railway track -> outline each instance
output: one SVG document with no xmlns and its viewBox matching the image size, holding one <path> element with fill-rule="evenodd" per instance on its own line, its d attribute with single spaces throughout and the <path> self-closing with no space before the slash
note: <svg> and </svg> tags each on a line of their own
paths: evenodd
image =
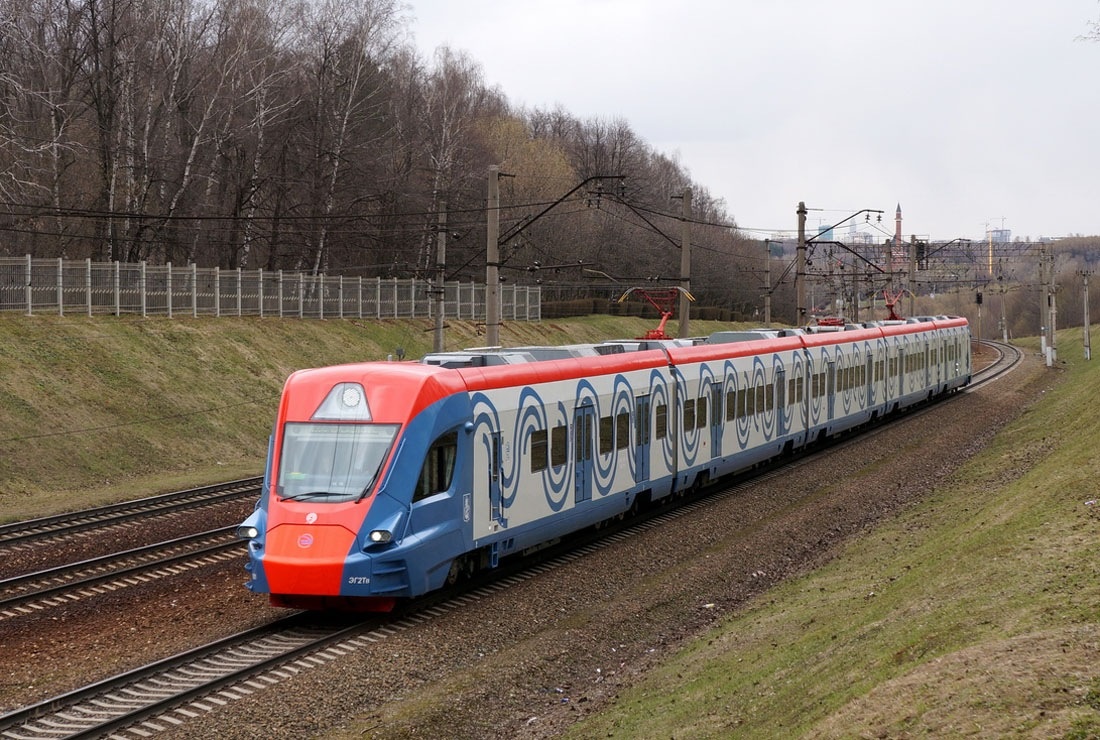
<svg viewBox="0 0 1100 740">
<path fill-rule="evenodd" d="M 614 530 L 604 530 L 588 542 L 573 543 L 567 552 L 552 552 L 548 560 L 502 573 L 493 581 L 460 594 L 444 594 L 420 602 L 407 614 L 350 623 L 326 623 L 304 614 L 234 636 L 0 717 L 0 738 L 87 737 L 109 735 L 119 738 L 139 738 L 186 723 L 189 719 L 277 683 L 297 673 L 325 665 L 349 653 L 369 649 L 396 634 L 470 602 L 511 587 L 523 581 L 681 517 L 690 516 L 720 500 L 742 494 L 748 487 L 785 473 L 821 455 L 833 453 L 889 427 L 885 425 L 840 441 L 820 452 L 802 456 L 757 475 L 706 491 L 701 498 Z M 1023 354 L 1011 346 L 985 343 L 999 354 L 996 362 L 976 373 L 970 390 L 993 381 L 1015 368 Z M 931 405 L 905 415 L 909 417 L 930 411 Z"/>
<path fill-rule="evenodd" d="M 245 547 L 235 535 L 235 527 L 225 527 L 214 530 L 87 560 L 0 580 L 0 621 L 40 611 L 44 609 L 146 583 L 161 578 L 175 576 L 197 567 L 243 556 Z"/>
<path fill-rule="evenodd" d="M 241 557 L 244 545 L 234 536 L 235 526 L 222 527 L 71 562 L 62 562 L 40 570 L 16 573 L 0 579 L 0 622 L 59 606 L 178 575 L 202 566 Z M 191 511 L 258 497 L 260 478 L 250 478 L 62 515 L 4 525 L 0 529 L 0 556 L 8 556 L 11 563 L 34 561 L 34 553 L 49 551 L 51 555 L 64 555 L 75 537 L 99 536 L 105 543 L 122 538 L 120 530 Z"/>
<path fill-rule="evenodd" d="M 1012 345 L 988 340 L 980 340 L 982 347 L 990 349 L 998 354 L 992 363 L 973 374 L 972 382 L 962 392 L 966 393 L 973 392 L 987 384 L 992 382 L 1012 371 L 1023 361 L 1024 356 L 1022 350 Z"/>
<path fill-rule="evenodd" d="M 0 525 L 0 553 L 15 551 L 89 530 L 109 528 L 156 516 L 165 516 L 196 508 L 211 506 L 251 496 L 257 497 L 262 479 L 256 477 L 175 492 L 69 513 Z"/>
</svg>

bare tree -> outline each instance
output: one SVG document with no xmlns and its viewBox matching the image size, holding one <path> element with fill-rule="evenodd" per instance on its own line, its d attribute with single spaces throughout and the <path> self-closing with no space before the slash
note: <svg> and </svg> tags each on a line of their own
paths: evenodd
<svg viewBox="0 0 1100 740">
<path fill-rule="evenodd" d="M 488 92 L 483 83 L 481 67 L 466 54 L 454 51 L 447 47 L 440 47 L 435 54 L 435 64 L 424 85 L 421 105 L 422 127 L 426 140 L 426 156 L 431 178 L 430 188 L 431 200 L 426 218 L 431 219 L 439 204 L 440 198 L 453 189 L 458 179 L 470 173 L 469 158 L 474 138 L 474 128 L 481 115 L 488 97 Z M 426 221 L 417 262 L 417 268 L 427 268 L 431 258 L 432 239 L 429 225 Z"/>
<path fill-rule="evenodd" d="M 338 0 L 323 0 L 307 8 L 301 35 L 301 48 L 312 87 L 307 115 L 311 123 L 309 142 L 313 199 L 309 207 L 314 224 L 307 249 L 310 269 L 316 275 L 326 268 L 330 234 L 342 175 L 355 149 L 368 146 L 373 142 L 363 134 L 369 129 L 363 124 L 383 109 L 381 65 L 392 53 L 396 37 L 397 9 L 394 0 L 358 0 L 349 3 Z"/>
<path fill-rule="evenodd" d="M 30 0 L 25 3 L 10 2 L 3 5 L 0 20 L 0 56 L 6 61 L 0 72 L 0 195 L 10 203 L 30 205 L 48 203 L 52 212 L 53 239 L 58 245 L 58 253 L 64 255 L 71 238 L 67 222 L 61 216 L 64 176 L 77 159 L 69 127 L 81 106 L 75 98 L 75 77 L 83 62 L 78 37 L 80 16 L 67 0 Z M 36 231 L 39 220 L 34 214 L 25 214 L 22 231 Z"/>
</svg>

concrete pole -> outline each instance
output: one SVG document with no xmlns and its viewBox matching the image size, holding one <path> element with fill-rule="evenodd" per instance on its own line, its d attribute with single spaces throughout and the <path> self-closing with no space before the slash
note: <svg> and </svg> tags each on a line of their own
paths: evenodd
<svg viewBox="0 0 1100 740">
<path fill-rule="evenodd" d="M 680 296 L 679 307 L 680 316 L 678 337 L 683 338 L 689 337 L 689 310 L 690 300 L 687 294 L 690 290 L 691 260 L 691 250 L 690 241 L 691 233 L 690 220 L 692 213 L 691 207 L 692 193 L 691 188 L 685 188 L 682 198 L 681 266 L 680 284 L 683 291 Z"/>
<path fill-rule="evenodd" d="M 1089 301 L 1088 279 L 1091 274 L 1091 271 L 1082 271 L 1081 274 L 1083 278 L 1083 298 L 1084 302 L 1083 309 L 1083 337 L 1084 357 L 1086 361 L 1091 360 L 1091 347 L 1090 324 Z"/>
<path fill-rule="evenodd" d="M 488 184 L 487 215 L 487 249 L 486 272 L 486 346 L 499 346 L 500 342 L 499 334 L 501 319 L 499 269 L 500 258 L 499 253 L 499 167 L 493 164 L 489 167 Z"/>
<path fill-rule="evenodd" d="M 796 253 L 795 276 L 796 308 L 795 326 L 804 326 L 807 320 L 806 291 L 805 281 L 807 249 L 805 230 L 806 218 L 808 212 L 804 202 L 799 202 L 797 210 L 798 220 L 798 241 Z"/>
<path fill-rule="evenodd" d="M 444 325 L 445 291 L 446 239 L 447 232 L 446 202 L 440 200 L 438 219 L 436 264 L 436 306 L 434 339 L 433 348 L 435 352 L 444 352 Z"/>
<path fill-rule="evenodd" d="M 916 314 L 915 303 L 915 281 L 917 265 L 917 239 L 915 235 L 911 235 L 909 250 L 909 268 L 906 288 L 909 294 L 908 307 L 908 315 L 911 317 Z"/>
<path fill-rule="evenodd" d="M 978 328 L 977 336 L 978 344 L 976 349 L 976 353 L 982 353 L 982 347 L 981 343 L 982 337 L 982 304 L 980 300 L 981 294 L 979 294 L 979 301 L 977 304 L 977 330 Z"/>
<path fill-rule="evenodd" d="M 1038 264 L 1039 268 L 1040 302 L 1039 310 L 1040 330 L 1040 352 L 1042 356 L 1046 357 L 1047 339 L 1047 297 L 1046 274 L 1046 248 L 1041 246 Z"/>
<path fill-rule="evenodd" d="M 1056 299 L 1057 286 L 1055 281 L 1054 258 L 1052 254 L 1048 257 L 1050 261 L 1048 273 L 1050 277 L 1049 288 L 1049 314 L 1048 325 L 1049 329 L 1048 350 L 1048 366 L 1052 366 L 1057 360 L 1056 337 L 1057 318 Z"/>
<path fill-rule="evenodd" d="M 771 293 L 772 289 L 770 284 L 771 278 L 771 261 L 770 240 L 765 239 L 765 248 L 766 252 L 765 261 L 765 283 L 764 306 L 764 324 L 765 328 L 770 328 L 771 320 Z"/>
</svg>

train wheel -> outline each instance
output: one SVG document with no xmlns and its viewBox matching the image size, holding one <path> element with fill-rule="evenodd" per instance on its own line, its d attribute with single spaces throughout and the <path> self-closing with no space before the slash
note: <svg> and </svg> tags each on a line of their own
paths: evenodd
<svg viewBox="0 0 1100 740">
<path fill-rule="evenodd" d="M 466 555 L 462 555 L 452 560 L 445 582 L 445 586 L 453 586 L 469 577 L 472 573 L 473 569 Z"/>
</svg>

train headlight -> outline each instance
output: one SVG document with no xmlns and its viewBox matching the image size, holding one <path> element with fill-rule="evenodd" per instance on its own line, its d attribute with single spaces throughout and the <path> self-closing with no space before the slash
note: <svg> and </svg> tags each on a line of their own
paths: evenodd
<svg viewBox="0 0 1100 740">
<path fill-rule="evenodd" d="M 385 544 L 391 542 L 393 533 L 388 530 L 380 530 L 373 530 L 369 533 L 368 538 L 372 544 Z"/>
<path fill-rule="evenodd" d="M 236 536 L 241 539 L 248 540 L 252 540 L 259 536 L 259 531 L 257 527 L 245 524 L 237 527 L 236 532 Z"/>
</svg>

